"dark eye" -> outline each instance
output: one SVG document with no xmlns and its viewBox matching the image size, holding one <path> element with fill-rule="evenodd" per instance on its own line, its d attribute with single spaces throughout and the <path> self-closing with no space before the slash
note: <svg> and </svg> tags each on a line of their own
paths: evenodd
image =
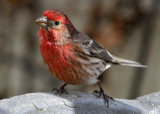
<svg viewBox="0 0 160 114">
<path fill-rule="evenodd" d="M 59 25 L 59 21 L 55 21 L 55 25 Z"/>
</svg>

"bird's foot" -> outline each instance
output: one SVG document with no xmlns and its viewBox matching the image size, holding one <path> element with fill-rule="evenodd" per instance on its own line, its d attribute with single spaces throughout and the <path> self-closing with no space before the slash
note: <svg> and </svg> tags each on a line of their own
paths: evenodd
<svg viewBox="0 0 160 114">
<path fill-rule="evenodd" d="M 114 99 L 106 94 L 100 85 L 99 83 L 100 90 L 98 91 L 99 90 L 94 90 L 93 93 L 95 95 L 99 98 L 99 97 L 103 96 L 103 98 L 106 105 L 107 103 L 107 107 L 109 107 L 109 99 L 114 100 Z"/>
<path fill-rule="evenodd" d="M 51 90 L 53 91 L 51 92 L 56 91 L 56 93 L 59 93 L 61 97 L 61 94 L 65 93 L 68 94 L 67 90 L 64 88 L 67 84 L 66 82 L 64 85 L 63 85 L 58 89 L 55 88 Z"/>
</svg>

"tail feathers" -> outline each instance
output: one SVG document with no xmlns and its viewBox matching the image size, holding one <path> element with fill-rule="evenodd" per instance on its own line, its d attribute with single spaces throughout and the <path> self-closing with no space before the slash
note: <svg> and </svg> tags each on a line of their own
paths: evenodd
<svg viewBox="0 0 160 114">
<path fill-rule="evenodd" d="M 137 62 L 133 61 L 120 58 L 117 57 L 112 55 L 112 56 L 118 64 L 125 66 L 139 67 L 148 67 Z"/>
</svg>

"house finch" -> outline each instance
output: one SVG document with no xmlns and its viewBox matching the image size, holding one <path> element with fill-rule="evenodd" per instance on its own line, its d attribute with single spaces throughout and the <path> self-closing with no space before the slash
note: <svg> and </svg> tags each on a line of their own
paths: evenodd
<svg viewBox="0 0 160 114">
<path fill-rule="evenodd" d="M 108 103 L 109 98 L 110 99 L 114 100 L 106 94 L 105 93 L 100 84 L 98 79 L 99 75 L 103 73 L 106 69 L 110 68 L 113 65 L 122 65 L 140 67 L 144 67 L 144 66 L 137 62 L 132 61 L 119 58 L 110 54 L 110 53 L 97 43 L 88 36 L 82 33 L 75 29 L 75 28 L 68 18 L 63 12 L 56 10 L 48 10 L 44 12 L 42 17 L 38 18 L 35 22 L 39 25 L 40 25 L 40 28 L 38 32 L 38 36 L 40 37 L 40 51 L 46 65 L 53 76 L 62 81 L 66 83 L 58 89 L 53 89 L 60 93 L 60 95 L 65 92 L 67 93 L 67 92 L 64 87 L 68 84 L 76 85 L 85 84 L 93 84 L 98 83 L 100 90 L 96 90 L 92 93 L 99 96 L 103 96 L 104 100 L 108 105 Z"/>
</svg>

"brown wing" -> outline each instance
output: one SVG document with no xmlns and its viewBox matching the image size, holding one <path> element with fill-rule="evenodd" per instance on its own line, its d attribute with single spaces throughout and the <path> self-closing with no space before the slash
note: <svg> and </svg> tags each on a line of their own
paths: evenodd
<svg viewBox="0 0 160 114">
<path fill-rule="evenodd" d="M 141 65 L 140 63 L 133 61 L 125 59 L 120 58 L 110 54 L 110 53 L 97 43 L 88 37 L 88 36 L 81 33 L 77 36 L 79 37 L 77 37 L 73 40 L 79 44 L 77 45 L 80 45 L 85 55 L 86 54 L 88 56 L 89 56 L 101 59 L 107 62 L 110 62 L 114 64 L 118 64 L 126 66 L 141 67 L 148 67 L 144 65 Z"/>
<path fill-rule="evenodd" d="M 79 34 L 78 37 L 75 38 L 74 41 L 76 43 L 82 47 L 83 49 L 83 50 L 87 56 L 89 56 L 101 59 L 107 62 L 118 63 L 116 60 L 117 59 L 114 59 L 110 53 L 97 43 L 91 39 L 86 35 L 82 34 Z"/>
</svg>

